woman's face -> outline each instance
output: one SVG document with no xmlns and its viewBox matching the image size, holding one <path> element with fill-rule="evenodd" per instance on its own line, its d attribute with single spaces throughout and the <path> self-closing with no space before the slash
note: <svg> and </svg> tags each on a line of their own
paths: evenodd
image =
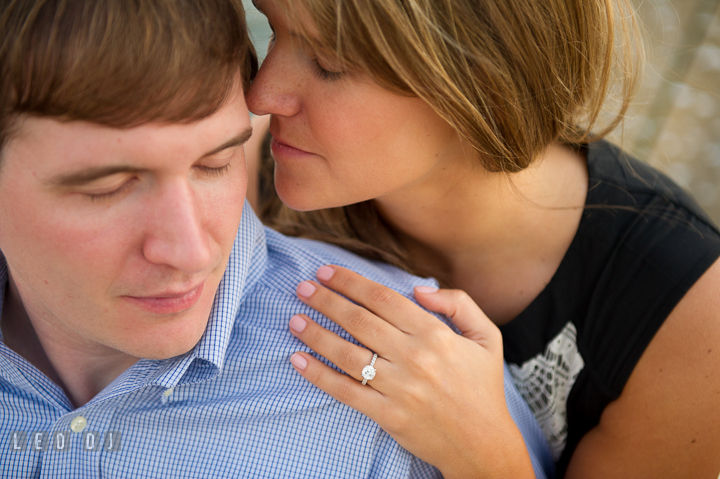
<svg viewBox="0 0 720 479">
<path fill-rule="evenodd" d="M 309 210 L 340 206 L 377 198 L 381 201 L 401 195 L 412 195 L 439 178 L 446 178 L 450 161 L 462 157 L 463 146 L 456 132 L 422 100 L 393 93 L 379 86 L 367 75 L 355 72 L 332 72 L 332 62 L 317 58 L 311 49 L 293 29 L 282 10 L 271 0 L 260 0 L 258 7 L 266 14 L 275 34 L 265 59 L 246 96 L 249 109 L 257 115 L 271 114 L 270 130 L 274 138 L 272 150 L 275 161 L 275 185 L 281 200 L 295 210 Z"/>
</svg>

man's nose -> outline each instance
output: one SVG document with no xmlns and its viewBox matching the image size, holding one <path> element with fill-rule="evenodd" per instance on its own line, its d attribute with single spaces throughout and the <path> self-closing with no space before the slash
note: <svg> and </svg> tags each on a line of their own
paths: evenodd
<svg viewBox="0 0 720 479">
<path fill-rule="evenodd" d="M 196 195 L 185 181 L 178 180 L 160 188 L 150 205 L 151 211 L 148 217 L 148 230 L 143 246 L 143 253 L 146 260 L 154 264 L 165 265 L 188 274 L 203 272 L 209 267 L 213 257 L 211 237 L 204 222 L 204 212 Z"/>
<path fill-rule="evenodd" d="M 290 117 L 299 112 L 301 103 L 300 89 L 301 83 L 298 77 L 298 69 L 293 67 L 292 60 L 283 58 L 282 50 L 270 49 L 255 78 L 252 82 L 246 94 L 246 102 L 249 110 L 256 115 L 265 115 L 269 114 Z"/>
</svg>

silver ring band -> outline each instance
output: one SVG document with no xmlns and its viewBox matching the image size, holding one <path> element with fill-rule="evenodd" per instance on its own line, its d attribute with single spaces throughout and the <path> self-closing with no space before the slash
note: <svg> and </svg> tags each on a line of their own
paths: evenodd
<svg viewBox="0 0 720 479">
<path fill-rule="evenodd" d="M 363 379 L 362 381 L 362 385 L 366 385 L 368 381 L 372 380 L 376 374 L 376 369 L 373 367 L 378 357 L 378 354 L 374 353 L 370 364 L 365 366 L 362 371 L 361 375 Z"/>
</svg>

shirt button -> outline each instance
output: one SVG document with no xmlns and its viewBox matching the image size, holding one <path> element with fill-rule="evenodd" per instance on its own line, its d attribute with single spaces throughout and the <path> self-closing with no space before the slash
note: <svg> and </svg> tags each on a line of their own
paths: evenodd
<svg viewBox="0 0 720 479">
<path fill-rule="evenodd" d="M 166 397 L 168 397 L 172 395 L 174 391 L 174 388 L 169 388 L 164 391 L 163 394 Z"/>
<path fill-rule="evenodd" d="M 87 421 L 84 417 L 80 416 L 77 416 L 71 421 L 70 426 L 71 430 L 76 433 L 80 433 L 81 432 L 85 429 L 87 425 Z"/>
</svg>

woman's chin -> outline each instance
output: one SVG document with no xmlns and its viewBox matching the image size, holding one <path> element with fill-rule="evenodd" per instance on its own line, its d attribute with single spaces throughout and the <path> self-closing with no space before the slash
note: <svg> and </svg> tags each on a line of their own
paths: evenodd
<svg viewBox="0 0 720 479">
<path fill-rule="evenodd" d="M 275 183 L 278 196 L 283 203 L 292 210 L 299 211 L 311 211 L 329 208 L 337 205 L 317 193 L 318 189 L 311 187 L 299 187 L 297 182 L 291 181 L 287 183 L 281 181 L 276 177 Z"/>
<path fill-rule="evenodd" d="M 364 201 L 369 198 L 359 196 L 351 193 L 347 187 L 342 188 L 324 187 L 319 186 L 308 181 L 297 180 L 279 175 L 276 169 L 275 182 L 275 186 L 277 194 L 281 201 L 289 208 L 296 211 L 311 211 L 345 206 Z"/>
<path fill-rule="evenodd" d="M 321 206 L 316 206 L 316 202 L 314 201 L 312 196 L 309 192 L 302 190 L 297 190 L 289 193 L 279 188 L 277 190 L 278 196 L 283 203 L 292 210 L 299 211 L 310 211 L 324 208 Z"/>
</svg>

